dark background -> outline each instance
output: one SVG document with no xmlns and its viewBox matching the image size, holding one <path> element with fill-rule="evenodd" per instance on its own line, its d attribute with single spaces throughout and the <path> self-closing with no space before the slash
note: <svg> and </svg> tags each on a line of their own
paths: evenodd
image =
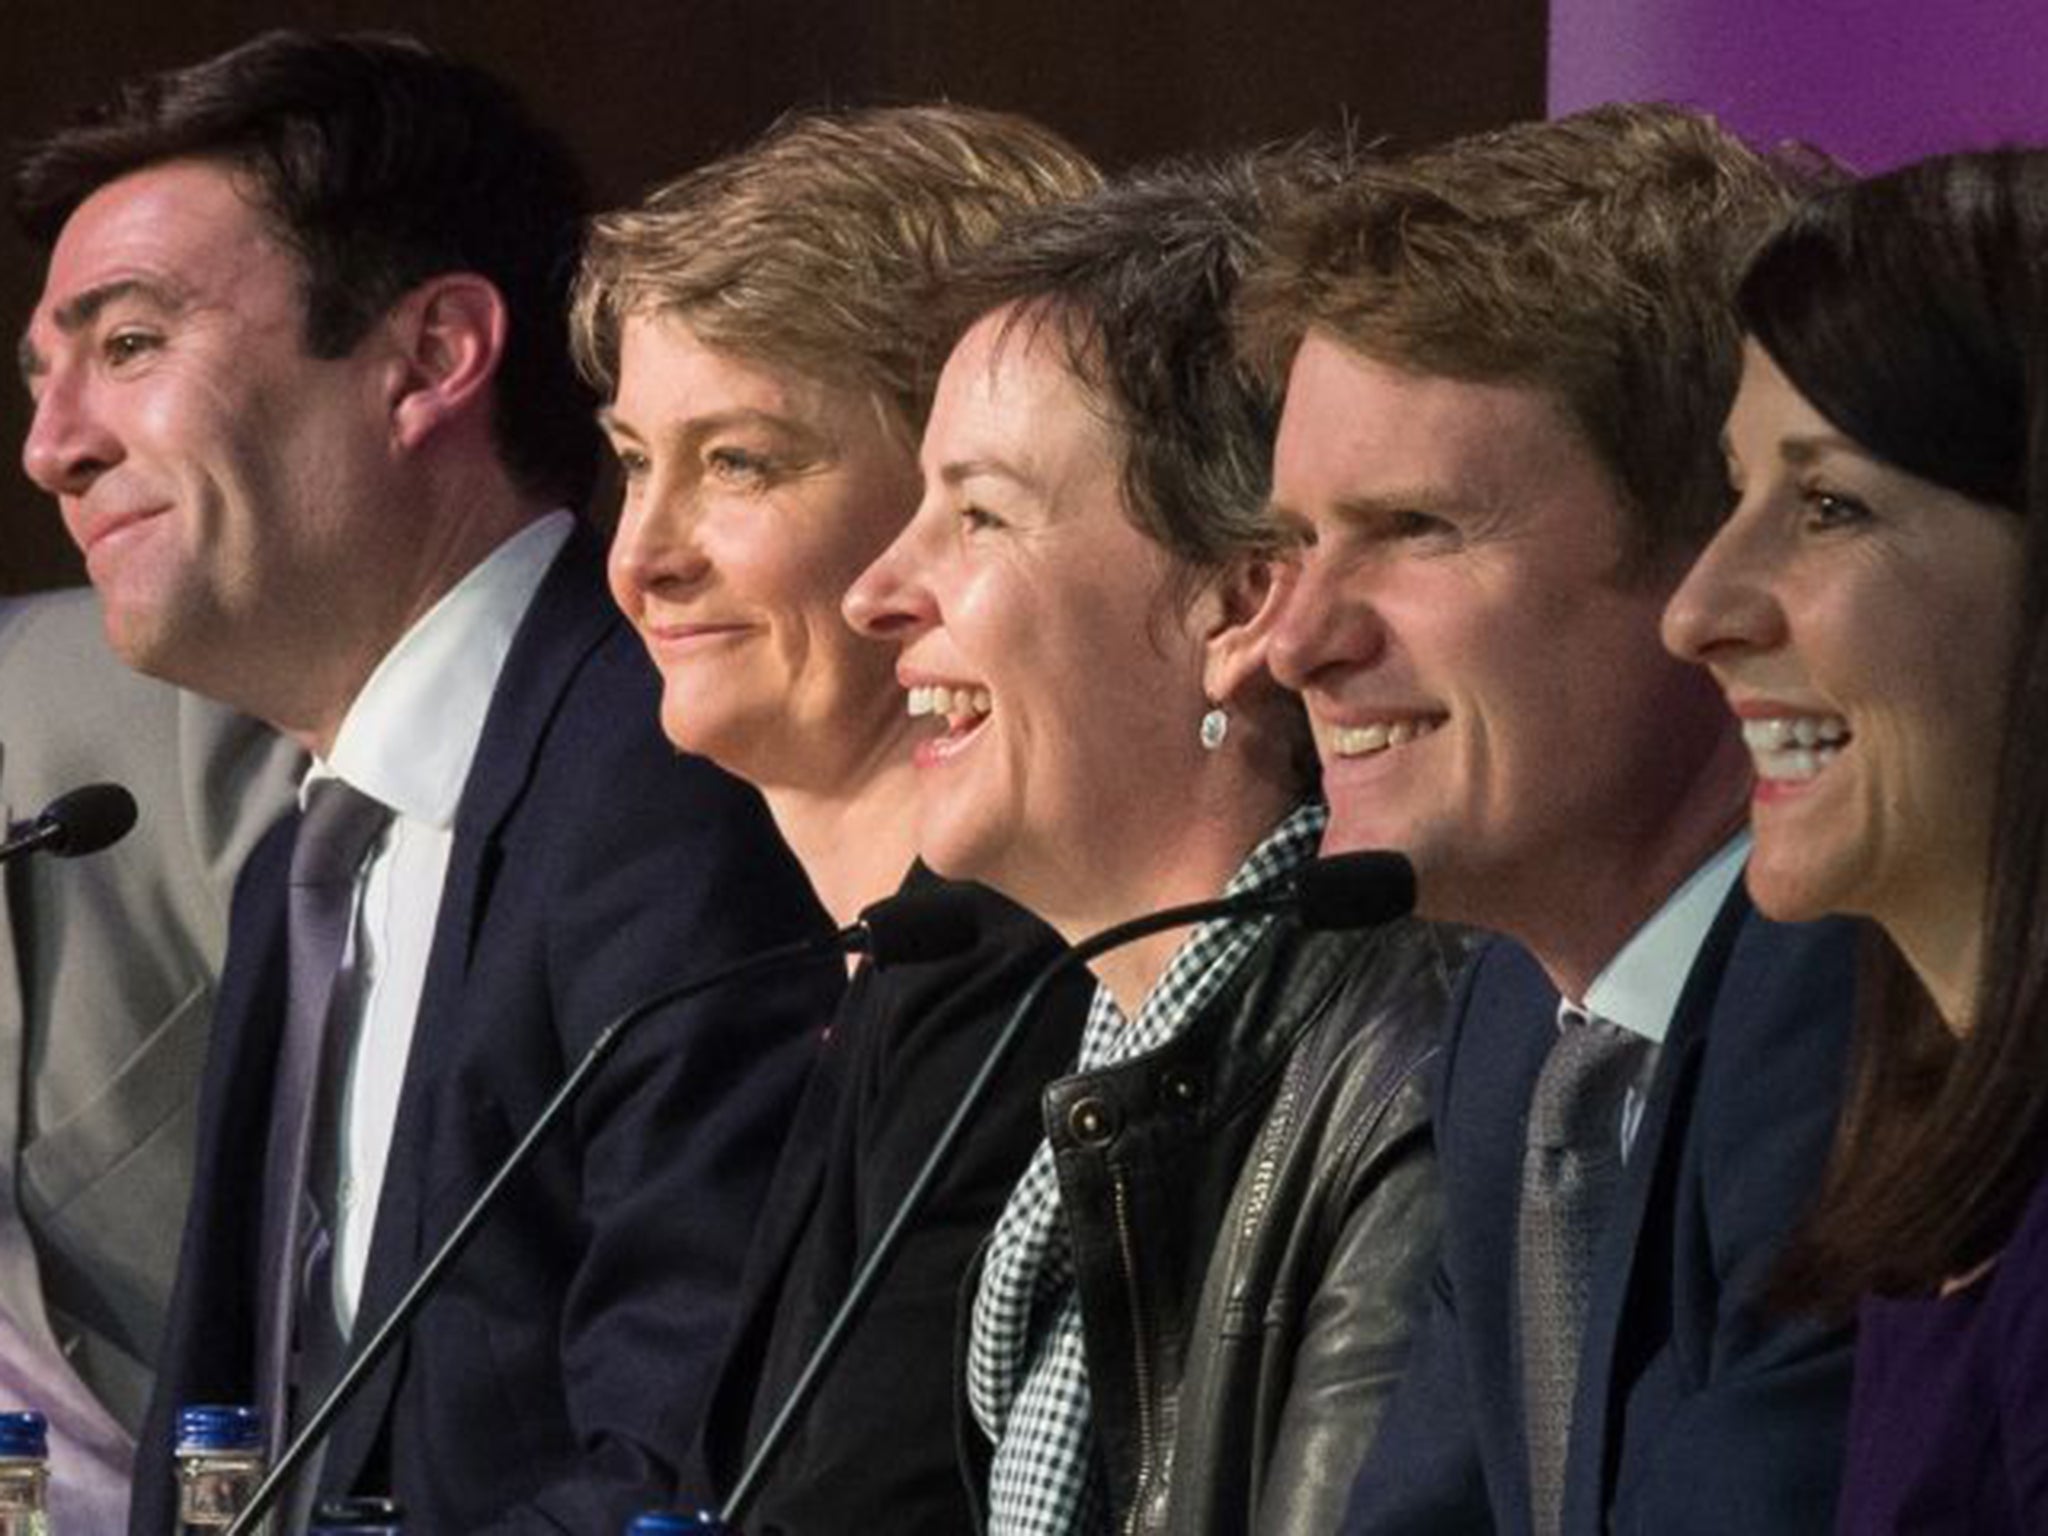
<svg viewBox="0 0 2048 1536">
<path fill-rule="evenodd" d="M 1170 153 L 1221 149 L 1348 123 L 1363 135 L 1414 144 L 1542 113 L 1545 66 L 1546 0 L 1123 0 L 531 0 L 484 3 L 257 3 L 253 0 L 0 0 L 0 153 L 10 168 L 20 147 L 127 74 L 197 59 L 269 26 L 405 29 L 510 78 L 579 151 L 603 203 L 623 202 L 684 167 L 739 145 L 790 106 L 914 101 L 937 96 L 1028 113 L 1064 132 L 1111 168 Z M 17 467 L 28 402 L 18 383 L 8 383 L 0 413 L 0 592 L 32 590 L 83 579 L 54 511 Z M 39 290 L 41 261 L 8 220 L 0 229 L 0 323 L 18 337 Z"/>
</svg>

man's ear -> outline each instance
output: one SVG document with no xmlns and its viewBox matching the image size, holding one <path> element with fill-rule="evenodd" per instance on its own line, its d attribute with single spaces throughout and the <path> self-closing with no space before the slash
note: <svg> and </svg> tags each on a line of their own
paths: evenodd
<svg viewBox="0 0 2048 1536">
<path fill-rule="evenodd" d="M 503 359 L 509 320 L 502 295 L 488 279 L 475 273 L 451 272 L 428 279 L 403 297 L 383 321 L 393 349 L 387 396 L 395 444 L 414 449 L 446 424 L 476 410 Z"/>
<path fill-rule="evenodd" d="M 1250 681 L 1264 672 L 1272 633 L 1297 569 L 1293 563 L 1269 557 L 1239 559 L 1203 598 L 1200 610 L 1205 629 L 1204 690 L 1211 702 L 1224 706 L 1235 700 Z"/>
</svg>

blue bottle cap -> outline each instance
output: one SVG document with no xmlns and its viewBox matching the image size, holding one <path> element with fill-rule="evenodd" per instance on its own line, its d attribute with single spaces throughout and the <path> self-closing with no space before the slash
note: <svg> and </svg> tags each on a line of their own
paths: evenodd
<svg viewBox="0 0 2048 1536">
<path fill-rule="evenodd" d="M 262 1451 L 264 1444 L 263 1424 L 260 1413 L 250 1406 L 195 1405 L 180 1408 L 177 1419 L 177 1444 L 180 1451 L 207 1452 Z"/>
<path fill-rule="evenodd" d="M 0 1457 L 46 1459 L 48 1454 L 46 1417 L 40 1412 L 23 1410 L 0 1412 Z"/>
<path fill-rule="evenodd" d="M 636 1516 L 627 1528 L 626 1536 L 729 1536 L 730 1528 L 710 1514 L 688 1514 L 680 1512 L 649 1511 Z"/>
</svg>

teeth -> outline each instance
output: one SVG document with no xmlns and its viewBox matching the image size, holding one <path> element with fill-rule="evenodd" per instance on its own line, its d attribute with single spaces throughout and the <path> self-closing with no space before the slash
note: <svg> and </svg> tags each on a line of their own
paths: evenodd
<svg viewBox="0 0 2048 1536">
<path fill-rule="evenodd" d="M 1405 718 L 1397 721 L 1373 723 L 1362 727 L 1337 727 L 1331 733 L 1331 749 L 1337 757 L 1357 757 L 1408 744 L 1432 733 L 1443 722 L 1431 719 Z"/>
<path fill-rule="evenodd" d="M 1839 745 L 1848 739 L 1850 732 L 1846 720 L 1837 716 L 1798 715 L 1747 719 L 1741 724 L 1745 743 L 1754 751 L 1780 751 L 1796 747 Z"/>
<path fill-rule="evenodd" d="M 989 713 L 992 707 L 991 695 L 986 688 L 953 688 L 943 685 L 922 685 L 907 689 L 907 712 L 912 719 L 933 715 L 951 718 L 962 718 Z"/>
<path fill-rule="evenodd" d="M 1768 781 L 1803 781 L 1813 779 L 1851 737 L 1847 721 L 1837 716 L 1804 714 L 1746 719 L 1742 723 L 1743 738 L 1752 755 L 1759 778 Z"/>
</svg>

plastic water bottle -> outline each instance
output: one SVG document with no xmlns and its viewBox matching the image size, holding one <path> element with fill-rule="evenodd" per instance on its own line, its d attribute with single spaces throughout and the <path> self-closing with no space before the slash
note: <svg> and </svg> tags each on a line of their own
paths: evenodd
<svg viewBox="0 0 2048 1536">
<path fill-rule="evenodd" d="M 392 1499 L 352 1497 L 322 1501 L 314 1511 L 308 1536 L 403 1536 L 402 1507 Z"/>
<path fill-rule="evenodd" d="M 52 1530 L 47 1511 L 48 1460 L 47 1423 L 43 1414 L 31 1411 L 0 1412 L 0 1536 L 49 1536 Z"/>
<path fill-rule="evenodd" d="M 226 1530 L 240 1514 L 264 1478 L 266 1467 L 262 1418 L 254 1407 L 202 1405 L 184 1407 L 178 1412 L 176 1458 L 179 1487 L 179 1534 L 189 1536 Z M 259 1529 L 268 1532 L 268 1520 Z"/>
</svg>

